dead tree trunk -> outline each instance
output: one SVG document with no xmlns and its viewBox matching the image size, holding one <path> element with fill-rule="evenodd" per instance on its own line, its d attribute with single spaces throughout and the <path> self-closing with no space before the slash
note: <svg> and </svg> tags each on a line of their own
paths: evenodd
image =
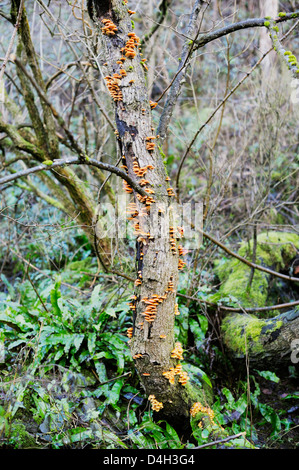
<svg viewBox="0 0 299 470">
<path fill-rule="evenodd" d="M 188 421 L 190 406 L 198 399 L 191 390 L 187 375 L 181 368 L 182 352 L 179 345 L 174 343 L 174 321 L 177 313 L 176 296 L 179 269 L 183 264 L 179 257 L 182 252 L 179 246 L 180 230 L 176 225 L 175 217 L 177 212 L 173 190 L 170 185 L 158 147 L 159 140 L 154 131 L 152 120 L 152 110 L 156 105 L 149 100 L 145 77 L 147 68 L 139 50 L 139 39 L 132 28 L 131 13 L 124 0 L 100 1 L 93 0 L 88 7 L 101 38 L 107 74 L 105 78 L 107 86 L 115 105 L 115 120 L 118 132 L 117 139 L 125 169 L 145 190 L 148 196 L 144 197 L 136 193 L 126 184 L 124 188 L 132 197 L 128 212 L 129 218 L 134 218 L 133 222 L 136 236 L 136 263 L 137 277 L 135 283 L 135 291 L 132 297 L 133 325 L 129 332 L 131 350 L 141 382 L 152 403 L 152 408 L 171 422 L 182 423 Z"/>
</svg>

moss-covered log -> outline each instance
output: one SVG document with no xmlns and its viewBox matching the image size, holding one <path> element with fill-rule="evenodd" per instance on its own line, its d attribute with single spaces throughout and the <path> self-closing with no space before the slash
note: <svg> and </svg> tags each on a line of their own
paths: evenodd
<svg viewBox="0 0 299 470">
<path fill-rule="evenodd" d="M 273 318 L 273 311 L 263 311 L 261 316 L 246 313 L 246 309 L 263 307 L 284 302 L 292 302 L 298 294 L 298 285 L 287 285 L 287 281 L 282 281 L 264 272 L 255 270 L 252 282 L 250 285 L 251 268 L 237 259 L 232 259 L 222 264 L 217 267 L 217 273 L 222 282 L 220 289 L 221 297 L 230 296 L 237 301 L 240 307 L 244 309 L 244 313 L 233 312 L 226 315 L 222 322 L 221 329 L 224 344 L 233 358 L 244 358 L 247 354 L 250 361 L 258 366 L 269 366 L 276 367 L 287 362 L 291 364 L 292 341 L 299 338 L 299 308 L 281 313 Z M 273 232 L 261 233 L 257 238 L 256 253 L 257 261 L 260 265 L 292 275 L 292 264 L 298 255 L 299 243 L 299 236 L 291 233 Z M 253 240 L 248 243 L 243 242 L 237 254 L 250 260 L 252 255 Z M 292 298 L 288 297 L 292 294 Z"/>
<path fill-rule="evenodd" d="M 262 367 L 266 366 L 272 368 L 281 367 L 281 365 L 287 363 L 292 366 L 291 358 L 294 347 L 294 340 L 298 340 L 299 336 L 299 310 L 298 308 L 269 319 L 260 319 L 256 316 L 251 314 L 241 314 L 233 313 L 226 316 L 222 323 L 222 331 L 224 344 L 235 358 L 243 358 L 248 355 L 250 362 L 258 367 Z"/>
</svg>

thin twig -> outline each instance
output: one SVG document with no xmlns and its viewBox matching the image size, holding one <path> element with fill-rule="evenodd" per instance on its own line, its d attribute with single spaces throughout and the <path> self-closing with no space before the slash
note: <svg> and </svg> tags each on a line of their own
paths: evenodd
<svg viewBox="0 0 299 470">
<path fill-rule="evenodd" d="M 254 265 L 256 261 L 256 257 L 257 239 L 257 225 L 255 222 L 253 229 L 253 239 L 252 258 L 252 262 Z M 253 267 L 251 267 L 251 271 L 249 279 L 248 284 L 247 290 L 250 291 L 254 276 L 255 268 Z"/>
<path fill-rule="evenodd" d="M 135 282 L 135 279 L 124 273 L 120 272 L 120 271 L 108 268 L 107 265 L 105 265 L 107 269 L 106 273 L 104 273 L 105 274 L 114 274 L 130 281 L 131 282 Z M 103 274 L 103 273 L 90 273 L 82 271 L 81 273 L 83 274 L 97 278 L 103 276 Z"/>
<path fill-rule="evenodd" d="M 283 47 L 281 43 L 281 39 L 278 38 L 278 35 L 276 29 L 275 30 L 276 25 L 276 21 L 270 21 L 269 31 L 270 33 L 270 38 L 272 42 L 273 46 L 273 47 L 277 53 L 282 59 L 285 63 L 287 67 L 290 71 L 295 79 L 298 79 L 298 65 L 297 60 L 293 61 L 294 60 L 290 60 L 290 55 L 288 54 L 284 54 L 287 52 Z M 298 24 L 298 21 L 295 23 Z"/>
<path fill-rule="evenodd" d="M 223 306 L 219 304 L 201 299 L 191 296 L 177 292 L 177 296 L 208 305 L 213 307 L 217 307 L 219 310 L 223 311 L 239 313 L 244 313 L 265 312 L 275 310 L 280 310 L 286 308 L 292 308 L 299 305 L 299 301 L 297 301 L 269 306 L 252 308 L 238 308 Z"/>
<path fill-rule="evenodd" d="M 240 433 L 230 436 L 227 437 L 219 440 L 213 441 L 209 443 L 201 445 L 201 446 L 195 447 L 192 449 L 200 449 L 216 445 L 222 443 L 227 442 L 234 439 L 238 438 L 242 436 L 244 436 L 247 434 L 244 432 L 240 432 Z"/>
<path fill-rule="evenodd" d="M 188 41 L 184 44 L 181 56 L 182 64 L 177 71 L 170 83 L 156 101 L 158 103 L 170 88 L 170 92 L 165 103 L 160 119 L 157 132 L 162 142 L 165 139 L 167 130 L 173 111 L 175 105 L 179 96 L 182 84 L 187 71 L 187 67 L 189 63 L 189 60 L 193 52 L 195 41 Z M 187 33 L 188 36 L 192 36 L 196 26 L 197 20 L 202 8 L 203 0 L 196 0 L 191 14 L 188 26 Z M 194 40 L 195 38 L 196 40 L 200 32 L 200 25 L 197 29 Z"/>
<path fill-rule="evenodd" d="M 31 278 L 30 277 L 29 272 L 30 264 L 27 265 L 26 274 L 30 283 L 36 294 L 44 309 L 48 314 L 49 312 L 49 311 L 46 306 L 43 300 L 37 290 Z"/>
<path fill-rule="evenodd" d="M 45 273 L 40 269 L 35 266 L 19 254 L 19 253 L 12 249 L 10 245 L 2 242 L 0 241 L 1 245 L 6 247 L 16 256 L 24 263 L 28 266 L 29 266 L 36 271 L 40 273 L 44 276 L 50 279 L 54 282 L 56 280 L 50 275 Z M 88 293 L 90 292 L 84 291 L 80 289 L 65 282 L 61 281 L 61 285 L 63 285 L 67 287 L 75 290 L 82 294 Z"/>
<path fill-rule="evenodd" d="M 251 69 L 251 70 L 244 75 L 241 79 L 233 88 L 229 93 L 227 93 L 205 122 L 200 127 L 196 133 L 187 147 L 184 154 L 181 159 L 178 168 L 176 179 L 176 190 L 177 198 L 179 198 L 179 184 L 180 174 L 184 163 L 192 147 L 200 134 L 203 130 L 209 123 L 218 111 L 235 92 L 240 86 L 252 73 L 273 48 L 271 48 L 265 53 L 263 55 L 256 63 Z"/>
<path fill-rule="evenodd" d="M 171 2 L 171 0 L 162 0 L 158 8 L 160 12 L 155 24 L 149 32 L 149 33 L 144 36 L 140 42 L 142 48 L 145 45 L 158 29 L 160 27 L 164 20 L 168 10 L 168 8 Z"/>
<path fill-rule="evenodd" d="M 39 85 L 34 79 L 23 64 L 19 59 L 15 58 L 13 62 L 16 64 L 23 73 L 29 80 L 37 92 L 42 102 L 47 105 L 50 109 L 54 117 L 58 123 L 65 133 L 72 147 L 76 152 L 79 156 L 83 156 L 84 152 L 83 150 L 75 139 L 71 131 L 70 131 L 63 118 L 58 112 Z"/>
<path fill-rule="evenodd" d="M 206 232 L 198 228 L 197 229 L 203 236 L 207 238 L 231 256 L 235 257 L 237 259 L 252 268 L 257 269 L 268 274 L 290 281 L 297 282 L 299 282 L 299 278 L 294 277 L 285 275 L 262 266 L 252 262 L 232 251 L 219 241 Z"/>
<path fill-rule="evenodd" d="M 203 130 L 209 123 L 218 111 L 235 92 L 240 86 L 252 73 L 260 64 L 264 59 L 273 49 L 272 47 L 267 51 L 266 51 L 251 69 L 241 79 L 235 86 L 220 102 L 205 122 L 198 130 L 194 135 L 194 136 L 190 143 L 187 147 L 184 154 L 181 159 L 178 168 L 176 179 L 176 189 L 177 199 L 179 199 L 179 184 L 180 174 L 184 163 L 192 147 L 200 134 Z M 281 41 L 285 40 L 290 34 L 298 25 L 299 21 L 298 20 L 280 40 Z"/>
</svg>

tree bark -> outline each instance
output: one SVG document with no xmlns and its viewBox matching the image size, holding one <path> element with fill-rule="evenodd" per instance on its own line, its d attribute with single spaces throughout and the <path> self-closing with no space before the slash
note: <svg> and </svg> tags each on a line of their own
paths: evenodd
<svg viewBox="0 0 299 470">
<path fill-rule="evenodd" d="M 117 138 L 124 165 L 129 175 L 145 188 L 150 197 L 144 198 L 132 191 L 132 208 L 136 238 L 136 263 L 137 277 L 131 305 L 133 316 L 133 324 L 130 333 L 130 347 L 141 382 L 147 394 L 151 397 L 153 409 L 159 412 L 159 417 L 164 417 L 169 421 L 184 424 L 188 422 L 190 406 L 197 399 L 186 378 L 186 373 L 182 372 L 177 345 L 175 354 L 174 329 L 179 260 L 178 245 L 179 233 L 176 226 L 175 217 L 177 212 L 174 195 L 168 184 L 168 179 L 158 147 L 159 138 L 154 133 L 150 104 L 145 75 L 146 68 L 139 53 L 139 39 L 134 34 L 129 11 L 126 3 L 120 0 L 104 1 L 99 2 L 94 0 L 88 7 L 96 25 L 101 39 L 106 62 L 105 66 L 107 71 L 106 82 L 115 104 L 115 120 L 118 132 Z M 126 187 L 126 191 L 131 193 L 131 188 Z"/>
</svg>

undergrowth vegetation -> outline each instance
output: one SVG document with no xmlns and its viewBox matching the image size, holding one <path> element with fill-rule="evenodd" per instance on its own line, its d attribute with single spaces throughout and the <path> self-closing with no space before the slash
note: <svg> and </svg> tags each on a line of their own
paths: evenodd
<svg viewBox="0 0 299 470">
<path fill-rule="evenodd" d="M 16 257 L 10 279 L 2 272 L 1 279 L 3 288 L 0 297 L 0 338 L 4 347 L 4 357 L 0 367 L 0 415 L 1 445 L 5 448 L 49 448 L 168 449 L 194 448 L 209 443 L 210 429 L 198 427 L 195 422 L 190 435 L 181 435 L 170 425 L 154 416 L 144 392 L 140 387 L 128 345 L 127 329 L 131 324 L 131 313 L 128 306 L 131 293 L 128 280 L 120 283 L 108 276 L 97 274 L 97 263 L 90 253 L 87 244 L 81 253 L 81 260 L 68 263 L 59 271 L 44 270 L 44 275 L 29 268 L 23 273 Z M 181 313 L 176 322 L 176 338 L 184 347 L 184 367 L 193 381 L 212 390 L 217 390 L 212 408 L 215 422 L 226 430 L 229 436 L 238 436 L 222 446 L 238 447 L 262 447 L 264 443 L 276 445 L 298 424 L 292 413 L 264 402 L 260 384 L 261 377 L 269 386 L 281 380 L 275 373 L 268 371 L 234 372 L 218 345 L 208 346 L 208 319 L 194 304 L 188 305 L 185 300 L 179 299 Z M 285 402 L 299 398 L 297 391 L 283 396 Z M 33 246 L 29 246 L 27 251 L 32 261 Z M 206 297 L 208 292 L 202 291 L 202 298 Z M 43 270 L 45 262 L 40 260 Z"/>
</svg>

